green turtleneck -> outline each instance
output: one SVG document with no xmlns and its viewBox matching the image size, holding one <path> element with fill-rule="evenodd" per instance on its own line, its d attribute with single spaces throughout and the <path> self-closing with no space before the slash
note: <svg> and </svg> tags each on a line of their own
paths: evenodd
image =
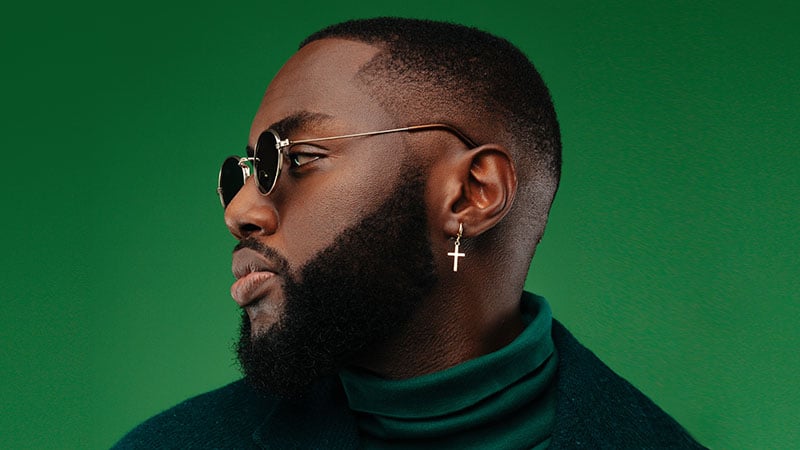
<svg viewBox="0 0 800 450">
<path fill-rule="evenodd" d="M 387 380 L 362 371 L 345 370 L 340 375 L 351 409 L 356 413 L 362 446 L 366 448 L 421 448 L 542 449 L 548 446 L 555 416 L 555 378 L 557 356 L 551 336 L 552 312 L 543 297 L 523 293 L 521 307 L 526 328 L 512 343 L 497 351 L 435 373 L 404 380 Z"/>
</svg>

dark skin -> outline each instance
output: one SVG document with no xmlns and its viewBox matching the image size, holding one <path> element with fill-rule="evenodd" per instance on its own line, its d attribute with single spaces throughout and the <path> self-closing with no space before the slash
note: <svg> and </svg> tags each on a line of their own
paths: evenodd
<svg viewBox="0 0 800 450">
<path fill-rule="evenodd" d="M 456 136 L 440 130 L 411 133 L 399 133 L 326 142 L 318 147 L 292 148 L 302 166 L 284 170 L 270 196 L 262 196 L 251 178 L 225 210 L 225 222 L 236 239 L 254 238 L 284 256 L 294 271 L 331 243 L 335 236 L 377 207 L 388 197 L 403 175 L 399 169 L 406 160 L 424 166 L 427 176 L 425 197 L 430 239 L 440 281 L 409 322 L 394 339 L 362 355 L 355 365 L 387 378 L 407 378 L 438 371 L 501 348 L 515 338 L 523 328 L 518 305 L 531 254 L 516 250 L 514 239 L 496 232 L 499 222 L 508 216 L 518 186 L 511 154 L 502 144 L 492 143 L 490 126 L 471 123 L 457 116 L 404 118 L 401 123 L 380 107 L 354 75 L 380 50 L 375 46 L 339 39 L 325 39 L 308 44 L 287 62 L 268 87 L 250 130 L 249 145 L 254 146 L 260 133 L 281 120 L 301 112 L 326 115 L 325 119 L 312 121 L 281 137 L 297 140 L 444 121 L 457 126 L 482 145 L 470 150 Z M 284 304 L 278 275 L 264 282 L 270 285 L 265 300 L 245 306 L 255 333 L 262 331 L 277 320 Z M 461 248 L 467 255 L 459 261 L 459 272 L 452 272 L 453 238 L 462 222 L 464 229 Z"/>
</svg>

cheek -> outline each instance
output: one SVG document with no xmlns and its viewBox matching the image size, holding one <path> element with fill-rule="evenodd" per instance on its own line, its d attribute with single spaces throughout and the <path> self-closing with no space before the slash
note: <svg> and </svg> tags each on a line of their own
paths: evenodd
<svg viewBox="0 0 800 450">
<path fill-rule="evenodd" d="M 279 234 L 283 244 L 281 249 L 296 270 L 334 242 L 340 234 L 380 206 L 391 193 L 402 175 L 399 169 L 403 165 L 397 160 L 387 161 L 385 152 L 374 151 L 359 158 L 339 157 L 332 161 L 326 170 L 313 173 L 292 183 L 289 195 L 285 196 L 280 213 L 281 219 Z"/>
<path fill-rule="evenodd" d="M 447 222 L 454 211 L 458 209 L 457 198 L 460 196 L 462 188 L 458 181 L 454 176 L 454 166 L 442 163 L 433 165 L 428 173 L 426 181 L 425 200 L 428 206 L 429 224 L 439 231 L 431 234 L 432 239 L 438 236 L 447 237 L 447 233 L 444 231 L 447 227 Z"/>
</svg>

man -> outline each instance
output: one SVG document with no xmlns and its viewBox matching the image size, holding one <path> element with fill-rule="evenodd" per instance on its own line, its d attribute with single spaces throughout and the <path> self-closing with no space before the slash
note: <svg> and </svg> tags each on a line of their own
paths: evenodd
<svg viewBox="0 0 800 450">
<path fill-rule="evenodd" d="M 145 422 L 126 436 L 118 447 L 307 448 L 584 448 L 700 447 L 676 422 L 582 347 L 552 316 L 545 299 L 522 291 L 524 281 L 560 180 L 560 130 L 547 88 L 525 55 L 505 40 L 462 26 L 425 21 L 389 18 L 354 21 L 332 26 L 309 37 L 270 83 L 253 123 L 246 157 L 231 157 L 222 165 L 219 188 L 227 226 L 239 242 L 234 251 L 232 296 L 244 311 L 238 353 L 245 379 L 187 401 Z"/>
</svg>

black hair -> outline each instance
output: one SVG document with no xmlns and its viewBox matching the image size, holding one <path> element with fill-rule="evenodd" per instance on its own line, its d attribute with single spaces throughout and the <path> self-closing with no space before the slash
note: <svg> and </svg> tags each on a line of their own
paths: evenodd
<svg viewBox="0 0 800 450">
<path fill-rule="evenodd" d="M 383 17 L 348 21 L 327 27 L 311 35 L 302 42 L 300 47 L 324 38 L 339 38 L 360 41 L 377 47 L 382 50 L 360 70 L 359 77 L 387 111 L 402 116 L 447 121 L 449 116 L 458 116 L 463 122 L 491 124 L 498 133 L 490 138 L 508 145 L 514 159 L 520 181 L 519 200 L 529 204 L 524 214 L 529 225 L 535 225 L 537 238 L 541 237 L 552 200 L 559 183 L 561 168 L 561 142 L 559 126 L 549 91 L 537 70 L 525 55 L 507 40 L 474 28 L 451 23 L 405 18 Z"/>
</svg>

